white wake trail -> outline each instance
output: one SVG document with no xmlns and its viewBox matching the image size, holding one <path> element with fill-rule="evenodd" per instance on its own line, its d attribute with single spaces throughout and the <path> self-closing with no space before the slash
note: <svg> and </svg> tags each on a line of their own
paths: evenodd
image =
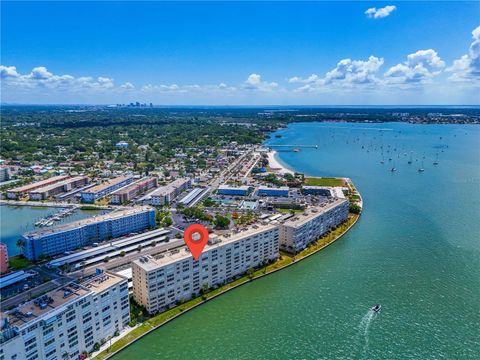
<svg viewBox="0 0 480 360">
<path fill-rule="evenodd" d="M 368 349 L 369 341 L 369 329 L 375 317 L 376 317 L 377 313 L 370 309 L 369 310 L 364 316 L 361 321 L 359 325 L 359 335 L 364 341 L 362 356 L 362 358 L 366 358 L 366 354 Z"/>
</svg>

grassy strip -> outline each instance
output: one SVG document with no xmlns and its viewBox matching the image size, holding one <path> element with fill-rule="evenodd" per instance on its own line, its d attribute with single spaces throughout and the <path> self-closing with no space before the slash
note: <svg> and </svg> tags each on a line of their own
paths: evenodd
<svg viewBox="0 0 480 360">
<path fill-rule="evenodd" d="M 94 359 L 99 360 L 107 359 L 140 338 L 184 313 L 230 290 L 254 280 L 278 271 L 312 255 L 329 245 L 339 238 L 351 228 L 360 216 L 351 214 L 347 221 L 334 230 L 312 243 L 305 250 L 294 256 L 282 252 L 280 258 L 276 262 L 257 270 L 250 276 L 244 276 L 236 280 L 218 288 L 210 291 L 202 297 L 197 297 L 149 319 L 144 322 L 138 327 L 117 341 L 113 343 L 111 347 L 98 354 Z"/>
<path fill-rule="evenodd" d="M 304 181 L 305 185 L 316 186 L 325 186 L 338 187 L 342 187 L 346 186 L 344 179 L 338 178 L 316 177 L 306 177 Z"/>
<path fill-rule="evenodd" d="M 32 263 L 22 255 L 18 255 L 10 257 L 9 258 L 9 269 L 12 270 L 20 270 L 28 267 L 33 264 Z"/>
</svg>

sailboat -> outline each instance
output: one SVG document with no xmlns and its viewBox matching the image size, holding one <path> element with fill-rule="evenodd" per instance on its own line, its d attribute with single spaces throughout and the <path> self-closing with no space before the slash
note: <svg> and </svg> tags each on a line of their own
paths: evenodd
<svg viewBox="0 0 480 360">
<path fill-rule="evenodd" d="M 408 162 L 408 164 L 412 164 L 412 152 L 410 152 L 410 158 Z"/>
<path fill-rule="evenodd" d="M 436 155 L 436 158 L 434 162 L 433 161 L 433 165 L 438 165 L 439 164 L 438 159 L 438 152 Z"/>
<path fill-rule="evenodd" d="M 423 159 L 422 161 L 422 165 L 418 170 L 419 174 L 421 172 L 423 172 L 426 170 L 423 168 Z"/>
</svg>

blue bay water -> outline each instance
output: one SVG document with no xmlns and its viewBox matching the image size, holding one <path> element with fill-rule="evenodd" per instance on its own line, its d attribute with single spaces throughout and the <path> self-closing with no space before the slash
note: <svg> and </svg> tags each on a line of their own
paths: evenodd
<svg viewBox="0 0 480 360">
<path fill-rule="evenodd" d="M 21 237 L 22 233 L 37 229 L 34 225 L 36 221 L 40 220 L 42 218 L 59 212 L 62 208 L 47 207 L 15 206 L 5 205 L 0 205 L 0 242 L 7 244 L 9 256 L 13 256 L 21 253 L 21 249 L 16 246 L 16 241 Z M 80 210 L 76 210 L 72 215 L 62 219 L 60 222 L 56 222 L 55 225 L 82 219 L 88 217 L 100 214 L 103 211 L 93 210 L 84 211 Z"/>
<path fill-rule="evenodd" d="M 296 123 L 278 132 L 283 138 L 272 137 L 266 144 L 318 144 L 318 149 L 302 148 L 300 152 L 279 152 L 279 160 L 289 167 L 308 175 L 351 177 L 363 196 L 365 208 L 361 219 L 347 235 L 320 253 L 285 270 L 232 291 L 184 315 L 140 340 L 114 357 L 115 360 L 134 359 L 429 359 L 479 359 L 480 352 L 480 127 L 464 125 L 417 125 L 393 123 L 375 124 Z M 378 302 L 384 307 L 377 315 L 368 309 Z M 438 154 L 439 165 L 432 165 Z M 426 170 L 422 174 L 417 171 L 421 166 Z M 381 164 L 383 147 L 385 164 Z M 409 165 L 410 153 L 414 164 Z"/>
</svg>

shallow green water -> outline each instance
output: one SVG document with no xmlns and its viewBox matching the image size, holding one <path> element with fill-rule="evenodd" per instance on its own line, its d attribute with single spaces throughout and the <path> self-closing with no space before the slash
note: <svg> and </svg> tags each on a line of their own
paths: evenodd
<svg viewBox="0 0 480 360">
<path fill-rule="evenodd" d="M 283 138 L 273 138 L 269 143 L 284 144 L 319 144 L 319 149 L 303 149 L 298 153 L 280 152 L 281 161 L 293 168 L 310 175 L 351 177 L 364 197 L 365 209 L 360 221 L 345 237 L 318 254 L 290 268 L 237 289 L 186 314 L 142 339 L 116 356 L 114 360 L 135 359 L 440 359 L 480 359 L 480 136 L 480 127 L 451 125 L 442 126 L 396 124 L 296 124 L 281 132 Z M 374 303 L 381 303 L 384 309 L 375 316 L 369 309 Z M 380 164 L 382 144 L 385 150 L 390 146 L 390 153 L 384 152 L 385 164 Z M 423 156 L 425 172 L 417 173 Z M 439 166 L 431 164 L 439 152 Z M 411 150 L 414 164 L 407 165 Z M 396 166 L 397 172 L 388 171 Z"/>
</svg>

